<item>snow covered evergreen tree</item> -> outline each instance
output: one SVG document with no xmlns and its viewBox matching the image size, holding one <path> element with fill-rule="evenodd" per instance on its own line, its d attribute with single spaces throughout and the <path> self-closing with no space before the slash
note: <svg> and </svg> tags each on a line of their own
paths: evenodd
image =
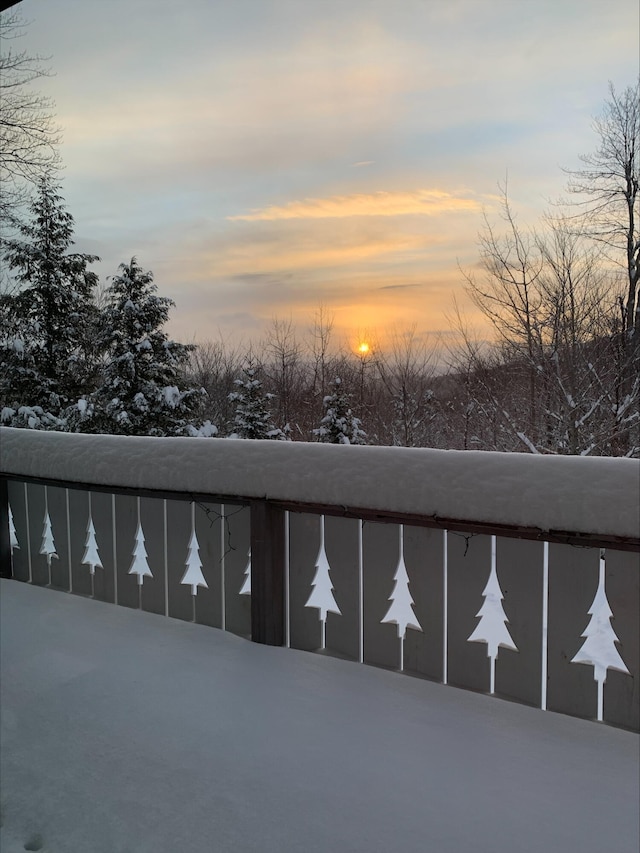
<svg viewBox="0 0 640 853">
<path fill-rule="evenodd" d="M 343 391 L 341 379 L 337 377 L 333 383 L 333 393 L 325 397 L 323 401 L 324 415 L 318 428 L 312 431 L 320 442 L 349 445 L 350 444 L 365 444 L 366 433 L 360 429 L 361 422 L 359 418 L 355 417 L 349 405 L 350 397 Z"/>
<path fill-rule="evenodd" d="M 249 357 L 247 364 L 243 369 L 243 378 L 236 379 L 234 383 L 237 389 L 229 394 L 229 400 L 236 403 L 235 414 L 233 424 L 233 431 L 230 437 L 246 439 L 286 439 L 285 435 L 282 430 L 276 427 L 272 422 L 268 404 L 274 395 L 262 391 L 262 382 L 258 377 L 258 368 L 253 358 Z"/>
<path fill-rule="evenodd" d="M 73 243 L 73 218 L 66 210 L 57 186 L 43 178 L 31 207 L 31 220 L 19 226 L 17 237 L 6 240 L 3 258 L 17 285 L 17 293 L 3 295 L 0 310 L 0 400 L 3 410 L 2 421 L 11 425 L 44 428 L 60 428 L 64 426 L 60 418 L 66 407 L 77 400 L 95 375 L 97 355 L 92 333 L 98 312 L 92 300 L 98 276 L 87 267 L 99 258 L 93 255 L 68 252 Z"/>
<path fill-rule="evenodd" d="M 191 434 L 191 421 L 199 408 L 203 392 L 187 385 L 181 377 L 181 370 L 194 346 L 171 341 L 162 328 L 168 319 L 170 307 L 174 304 L 171 299 L 157 296 L 152 273 L 142 270 L 134 256 L 128 264 L 120 264 L 120 274 L 114 277 L 106 292 L 107 302 L 101 321 L 101 342 L 106 352 L 106 363 L 101 387 L 87 400 L 82 399 L 79 411 L 79 428 L 85 431 L 127 435 L 148 435 L 163 436 Z"/>
</svg>

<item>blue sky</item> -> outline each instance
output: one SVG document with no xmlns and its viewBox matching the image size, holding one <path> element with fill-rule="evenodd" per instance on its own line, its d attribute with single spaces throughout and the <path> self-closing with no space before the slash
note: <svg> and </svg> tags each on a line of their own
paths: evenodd
<svg viewBox="0 0 640 853">
<path fill-rule="evenodd" d="M 358 330 L 375 329 L 380 339 L 392 324 L 417 324 L 421 333 L 446 329 L 454 293 L 464 301 L 459 267 L 475 264 L 483 212 L 497 218 L 497 183 L 509 176 L 510 193 L 521 222 L 533 224 L 566 183 L 561 167 L 571 167 L 597 143 L 590 124 L 606 97 L 608 80 L 621 90 L 638 75 L 638 0 L 291 0 L 55 0 L 24 0 L 19 9 L 31 24 L 21 46 L 49 56 L 54 76 L 39 87 L 54 99 L 63 134 L 63 192 L 75 221 L 78 247 L 103 257 L 97 268 L 103 280 L 135 253 L 143 267 L 153 269 L 161 294 L 175 299 L 170 332 L 184 340 L 216 338 L 219 333 L 235 341 L 257 340 L 274 315 L 306 327 L 321 303 L 334 315 L 337 334 L 353 339 Z"/>
</svg>

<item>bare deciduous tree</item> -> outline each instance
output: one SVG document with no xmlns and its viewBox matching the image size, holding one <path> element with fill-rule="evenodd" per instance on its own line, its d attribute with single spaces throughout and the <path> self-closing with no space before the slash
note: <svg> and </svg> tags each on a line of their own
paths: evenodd
<svg viewBox="0 0 640 853">
<path fill-rule="evenodd" d="M 431 384 L 434 373 L 435 354 L 418 335 L 415 324 L 405 329 L 392 328 L 387 352 L 380 354 L 376 362 L 381 380 L 389 398 L 391 411 L 387 412 L 392 444 L 403 446 L 423 446 L 430 443 L 430 423 L 435 416 L 436 410 Z"/>
<path fill-rule="evenodd" d="M 186 375 L 190 382 L 205 389 L 207 396 L 204 404 L 205 415 L 224 433 L 233 421 L 235 408 L 228 396 L 235 390 L 235 380 L 241 372 L 244 357 L 241 347 L 228 344 L 221 336 L 218 340 L 208 341 L 199 344 L 190 352 Z"/>
<path fill-rule="evenodd" d="M 32 84 L 39 79 L 50 75 L 43 63 L 43 57 L 30 55 L 25 51 L 16 51 L 10 43 L 24 35 L 25 21 L 16 10 L 0 12 L 0 224 L 11 225 L 15 223 L 17 213 L 27 198 L 29 186 L 52 174 L 59 166 L 58 144 L 60 140 L 60 132 L 55 122 L 52 100 L 33 90 Z"/>
<path fill-rule="evenodd" d="M 263 348 L 268 358 L 265 367 L 271 391 L 275 396 L 276 420 L 285 433 L 289 433 L 300 419 L 300 414 L 293 408 L 300 380 L 300 364 L 302 348 L 297 339 L 296 332 L 292 319 L 281 319 L 274 317 L 268 330 Z"/>
<path fill-rule="evenodd" d="M 640 170 L 640 82 L 618 94 L 610 83 L 609 96 L 602 113 L 594 122 L 594 128 L 599 138 L 599 145 L 595 152 L 581 157 L 584 168 L 567 172 L 570 176 L 568 191 L 585 197 L 578 204 L 582 209 L 580 219 L 584 233 L 603 244 L 610 251 L 608 255 L 624 268 L 628 286 L 623 310 L 624 330 L 628 336 L 638 338 L 633 331 L 640 328 L 640 303 L 638 291 L 640 272 L 640 197 L 639 192 Z"/>
<path fill-rule="evenodd" d="M 515 438 L 531 452 L 616 455 L 637 454 L 638 402 L 638 377 L 632 378 L 628 353 L 618 346 L 621 339 L 616 311 L 620 292 L 615 277 L 602 261 L 602 250 L 575 230 L 573 221 L 559 218 L 545 220 L 540 231 L 522 229 L 517 223 L 505 193 L 502 204 L 507 233 L 499 235 L 488 221 L 480 238 L 482 275 L 466 275 L 468 295 L 494 326 L 497 341 L 491 348 L 480 348 L 468 337 L 464 338 L 473 386 L 472 403 L 468 413 L 474 415 L 476 426 L 474 431 L 482 447 L 513 451 Z"/>
</svg>

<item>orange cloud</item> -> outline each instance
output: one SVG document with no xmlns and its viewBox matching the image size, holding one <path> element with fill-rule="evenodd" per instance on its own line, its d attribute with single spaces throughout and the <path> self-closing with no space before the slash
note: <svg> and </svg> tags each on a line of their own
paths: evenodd
<svg viewBox="0 0 640 853">
<path fill-rule="evenodd" d="M 441 213 L 455 211 L 481 211 L 481 204 L 475 199 L 458 197 L 445 191 L 420 189 L 415 191 L 397 192 L 380 191 L 369 194 L 355 194 L 322 198 L 313 198 L 290 202 L 281 206 L 276 205 L 254 210 L 248 214 L 226 217 L 232 221 L 263 221 L 268 220 L 341 218 L 359 216 L 384 216 L 421 215 L 433 216 Z"/>
<path fill-rule="evenodd" d="M 271 245 L 249 244 L 241 244 L 227 247 L 225 252 L 211 256 L 211 264 L 216 276 L 253 273 L 279 272 L 293 270 L 308 270 L 354 264 L 360 261 L 371 261 L 379 257 L 396 253 L 405 254 L 411 252 L 423 253 L 430 244 L 429 239 L 421 236 L 399 234 L 376 237 L 363 237 L 354 241 L 346 240 L 337 244 L 324 246 L 314 243 L 286 248 L 279 242 L 275 242 Z M 211 270 L 203 269 L 203 275 L 211 277 Z"/>
</svg>

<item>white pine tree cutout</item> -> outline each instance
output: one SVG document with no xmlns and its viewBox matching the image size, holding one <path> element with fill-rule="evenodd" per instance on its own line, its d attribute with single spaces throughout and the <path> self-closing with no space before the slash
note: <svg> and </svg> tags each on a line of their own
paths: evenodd
<svg viewBox="0 0 640 853">
<path fill-rule="evenodd" d="M 21 549 L 18 541 L 17 536 L 15 525 L 10 504 L 8 508 L 9 518 L 9 522 L 10 544 L 11 552 L 14 548 Z"/>
<path fill-rule="evenodd" d="M 199 545 L 196 534 L 195 527 L 195 504 L 192 502 L 192 529 L 185 563 L 187 568 L 181 580 L 181 584 L 191 585 L 191 594 L 196 597 L 198 590 L 198 586 L 209 588 L 202 572 L 202 563 L 199 554 Z"/>
<path fill-rule="evenodd" d="M 468 642 L 485 642 L 487 646 L 487 655 L 491 660 L 490 679 L 490 694 L 495 693 L 495 664 L 500 647 L 518 651 L 511 637 L 506 624 L 508 620 L 502 604 L 503 596 L 498 580 L 496 566 L 496 537 L 492 535 L 491 550 L 491 569 L 488 581 L 483 591 L 484 603 L 476 615 L 480 620 L 474 631 L 468 638 Z"/>
<path fill-rule="evenodd" d="M 598 722 L 603 720 L 603 686 L 606 681 L 607 672 L 609 668 L 625 673 L 630 674 L 615 644 L 619 641 L 610 621 L 613 615 L 605 592 L 605 558 L 601 552 L 599 567 L 599 580 L 597 590 L 592 604 L 588 612 L 591 618 L 582 635 L 586 640 L 570 662 L 593 665 L 594 671 L 594 678 L 598 686 L 598 699 L 597 716 Z"/>
<path fill-rule="evenodd" d="M 58 559 L 52 528 L 50 517 L 48 512 L 48 508 L 46 508 L 44 517 L 42 543 L 40 549 L 40 553 L 46 556 L 47 563 L 49 570 L 51 567 L 51 559 L 54 558 Z"/>
<path fill-rule="evenodd" d="M 400 670 L 404 669 L 404 643 L 407 627 L 422 631 L 421 627 L 413 610 L 414 601 L 409 590 L 409 580 L 403 554 L 403 525 L 399 529 L 399 545 L 400 549 L 399 560 L 394 578 L 394 586 L 389 599 L 391 603 L 381 623 L 393 623 L 397 625 L 397 633 L 400 643 Z"/>
<path fill-rule="evenodd" d="M 141 588 L 145 576 L 154 577 L 148 564 L 148 557 L 145 546 L 145 540 L 140 518 L 140 498 L 138 498 L 138 519 L 134 548 L 132 553 L 133 559 L 128 574 L 138 574 L 138 584 Z"/>
<path fill-rule="evenodd" d="M 91 496 L 89 493 L 89 515 L 87 527 L 87 533 L 85 543 L 85 549 L 81 564 L 89 567 L 90 574 L 94 575 L 96 567 L 103 568 L 100 558 L 94 525 L 92 520 L 91 501 Z"/>
<path fill-rule="evenodd" d="M 238 594 L 251 594 L 251 549 L 249 549 L 248 554 L 248 559 L 244 573 L 244 580 L 241 588 Z"/>
<path fill-rule="evenodd" d="M 313 589 L 305 605 L 307 607 L 318 608 L 322 628 L 321 649 L 325 649 L 326 639 L 326 619 L 328 611 L 342 615 L 333 595 L 333 588 L 330 576 L 330 567 L 326 555 L 324 541 L 324 516 L 320 516 L 320 547 L 315 564 L 316 572 L 312 582 Z"/>
</svg>

